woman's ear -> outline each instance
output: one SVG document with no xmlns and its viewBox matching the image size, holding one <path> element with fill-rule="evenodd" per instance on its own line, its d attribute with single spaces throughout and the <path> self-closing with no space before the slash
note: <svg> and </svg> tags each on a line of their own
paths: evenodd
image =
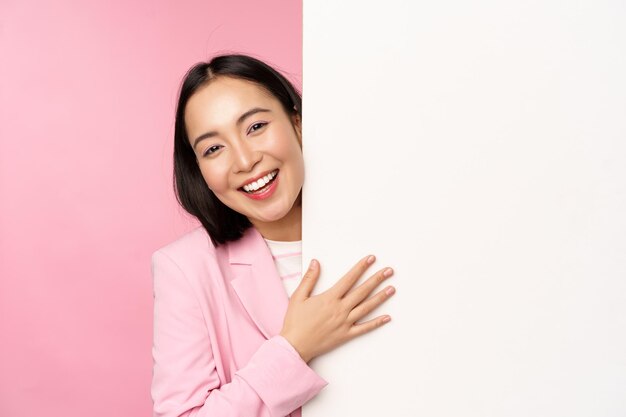
<svg viewBox="0 0 626 417">
<path fill-rule="evenodd" d="M 298 139 L 301 144 L 302 138 L 302 131 L 301 120 L 300 115 L 296 113 L 292 115 L 292 123 L 296 132 L 298 136 Z"/>
</svg>

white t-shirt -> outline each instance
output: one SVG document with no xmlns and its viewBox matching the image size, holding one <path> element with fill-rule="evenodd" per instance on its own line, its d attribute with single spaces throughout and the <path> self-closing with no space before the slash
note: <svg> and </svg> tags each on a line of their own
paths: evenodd
<svg viewBox="0 0 626 417">
<path fill-rule="evenodd" d="M 275 241 L 264 238 L 271 252 L 279 275 L 289 298 L 290 298 L 302 279 L 302 241 Z"/>
</svg>

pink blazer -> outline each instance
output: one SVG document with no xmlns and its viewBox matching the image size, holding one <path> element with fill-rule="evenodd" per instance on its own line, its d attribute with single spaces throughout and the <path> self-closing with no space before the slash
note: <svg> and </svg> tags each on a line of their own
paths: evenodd
<svg viewBox="0 0 626 417">
<path fill-rule="evenodd" d="M 320 392 L 329 383 L 308 366 L 289 342 L 279 335 L 288 303 L 288 296 L 278 274 L 268 247 L 258 231 L 252 226 L 240 240 L 215 248 L 204 228 L 198 227 L 175 241 L 155 251 L 151 256 L 154 300 L 153 373 L 151 390 L 154 417 L 196 416 L 201 417 L 271 417 L 301 417 L 301 406 Z"/>
</svg>

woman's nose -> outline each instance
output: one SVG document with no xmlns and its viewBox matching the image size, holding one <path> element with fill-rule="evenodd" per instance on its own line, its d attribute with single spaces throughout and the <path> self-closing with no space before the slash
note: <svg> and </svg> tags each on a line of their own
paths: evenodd
<svg viewBox="0 0 626 417">
<path fill-rule="evenodd" d="M 234 153 L 233 170 L 236 172 L 247 171 L 251 171 L 254 166 L 260 159 L 261 153 L 255 150 L 248 144 L 244 141 L 241 141 L 234 149 Z"/>
</svg>

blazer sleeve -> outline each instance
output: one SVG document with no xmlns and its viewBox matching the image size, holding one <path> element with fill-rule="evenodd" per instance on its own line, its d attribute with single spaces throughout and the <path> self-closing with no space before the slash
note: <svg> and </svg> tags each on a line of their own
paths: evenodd
<svg viewBox="0 0 626 417">
<path fill-rule="evenodd" d="M 152 256 L 153 299 L 154 305 L 152 354 L 153 358 L 153 370 L 151 392 L 153 403 L 153 417 L 207 417 L 264 416 L 281 417 L 287 415 L 304 404 L 319 393 L 328 383 L 311 369 L 287 340 L 279 334 L 263 342 L 244 367 L 235 372 L 231 382 L 221 385 L 216 368 L 216 361 L 209 338 L 206 323 L 196 297 L 183 272 L 171 258 L 161 251 L 155 251 Z"/>
</svg>

